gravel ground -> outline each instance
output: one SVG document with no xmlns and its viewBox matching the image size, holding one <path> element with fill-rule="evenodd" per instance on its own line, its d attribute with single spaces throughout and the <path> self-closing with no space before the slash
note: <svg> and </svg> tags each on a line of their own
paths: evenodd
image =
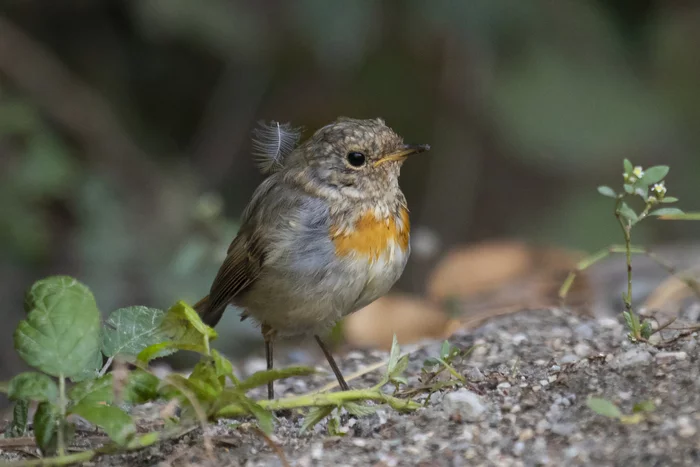
<svg viewBox="0 0 700 467">
<path fill-rule="evenodd" d="M 434 394 L 425 408 L 404 415 L 388 408 L 361 419 L 350 418 L 343 426 L 345 436 L 329 436 L 323 423 L 312 432 L 299 436 L 299 428 L 303 417 L 299 414 L 279 415 L 272 438 L 292 466 L 401 466 L 405 465 L 436 466 L 487 465 L 509 466 L 560 465 L 700 465 L 700 387 L 698 335 L 693 335 L 661 350 L 648 345 L 634 345 L 625 340 L 623 325 L 614 318 L 583 319 L 559 310 L 528 311 L 494 320 L 476 330 L 455 335 L 450 342 L 463 348 L 479 344 L 467 360 L 455 366 L 469 381 L 468 386 Z M 194 431 L 181 439 L 127 455 L 103 457 L 90 464 L 100 466 L 128 465 L 269 466 L 284 465 L 278 456 L 253 429 L 233 428 L 222 422 L 207 429 L 214 444 L 214 459 L 209 459 L 204 451 L 201 431 Z M 586 406 L 587 396 L 603 397 L 615 403 L 628 415 L 635 403 L 652 400 L 657 407 L 642 422 L 627 425 L 596 414 Z M 328 373 L 290 380 L 277 386 L 278 394 L 303 393 L 334 380 Z M 366 365 L 386 359 L 386 352 L 353 352 L 343 358 L 341 365 L 346 375 Z M 406 373 L 414 386 L 425 358 L 439 353 L 440 342 L 414 350 Z M 369 387 L 379 378 L 380 370 L 351 381 L 353 388 Z M 700 307 L 685 309 L 684 322 L 697 324 Z"/>
</svg>

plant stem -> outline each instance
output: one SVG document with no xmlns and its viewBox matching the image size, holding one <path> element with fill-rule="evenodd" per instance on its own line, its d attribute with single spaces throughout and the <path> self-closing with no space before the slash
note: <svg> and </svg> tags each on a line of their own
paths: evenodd
<svg viewBox="0 0 700 467">
<path fill-rule="evenodd" d="M 58 422 L 57 439 L 58 457 L 65 457 L 65 449 L 64 430 L 66 414 L 66 404 L 65 381 L 65 376 L 62 374 L 59 375 L 59 403 L 60 417 Z"/>
<path fill-rule="evenodd" d="M 376 390 L 351 390 L 331 393 L 295 396 L 286 398 L 270 400 L 261 400 L 256 402 L 263 408 L 270 410 L 278 410 L 308 407 L 333 406 L 339 406 L 346 402 L 361 400 L 371 400 L 383 402 L 388 404 L 393 408 L 399 410 L 405 410 L 418 409 L 420 405 L 412 401 L 399 399 Z M 215 415 L 220 418 L 225 418 L 243 415 L 248 413 L 241 405 L 235 404 L 231 404 L 220 409 Z"/>
<path fill-rule="evenodd" d="M 98 374 L 98 377 L 102 377 L 107 372 L 114 360 L 114 356 L 110 356 L 107 361 L 103 367 Z"/>
<path fill-rule="evenodd" d="M 631 257 L 632 253 L 631 240 L 631 229 L 632 225 L 631 221 L 623 219 L 619 210 L 622 202 L 620 197 L 616 207 L 615 215 L 622 229 L 625 242 L 625 250 L 627 269 L 627 292 L 624 297 L 625 310 L 628 314 L 630 318 L 629 323 L 632 337 L 637 341 L 641 336 L 641 328 L 638 320 L 634 315 L 632 308 L 632 272 Z M 645 216 L 648 211 L 649 207 L 647 206 L 641 216 Z"/>
</svg>

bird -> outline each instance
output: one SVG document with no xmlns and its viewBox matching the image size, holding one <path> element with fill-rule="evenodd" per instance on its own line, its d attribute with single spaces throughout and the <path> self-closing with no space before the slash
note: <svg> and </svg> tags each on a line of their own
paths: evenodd
<svg viewBox="0 0 700 467">
<path fill-rule="evenodd" d="M 300 144 L 301 129 L 277 122 L 261 123 L 253 133 L 253 156 L 265 178 L 256 189 L 242 215 L 240 227 L 230 246 L 207 295 L 193 306 L 206 324 L 214 328 L 229 304 L 241 309 L 241 320 L 251 317 L 260 327 L 265 345 L 267 369 L 273 370 L 273 345 L 276 338 L 313 336 L 326 358 L 342 390 L 350 389 L 322 336 L 342 318 L 361 309 L 387 293 L 401 276 L 410 254 L 410 220 L 406 199 L 398 184 L 401 166 L 409 156 L 428 151 L 428 144 L 408 144 L 380 118 L 366 119 L 340 117 L 319 129 Z M 268 399 L 274 399 L 274 387 L 272 381 L 268 385 Z"/>
</svg>

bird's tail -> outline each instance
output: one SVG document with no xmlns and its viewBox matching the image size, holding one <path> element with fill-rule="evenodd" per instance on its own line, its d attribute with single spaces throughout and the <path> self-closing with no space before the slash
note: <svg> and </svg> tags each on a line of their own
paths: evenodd
<svg viewBox="0 0 700 467">
<path fill-rule="evenodd" d="M 222 313 L 217 310 L 212 310 L 210 306 L 209 294 L 198 301 L 193 307 L 198 314 L 201 318 L 203 322 L 209 326 L 214 327 L 219 321 L 221 317 Z"/>
</svg>

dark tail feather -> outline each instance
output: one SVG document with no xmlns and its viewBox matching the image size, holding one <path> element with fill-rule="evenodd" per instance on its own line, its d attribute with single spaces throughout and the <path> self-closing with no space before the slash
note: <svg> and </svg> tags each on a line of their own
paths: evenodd
<svg viewBox="0 0 700 467">
<path fill-rule="evenodd" d="M 215 327 L 220 320 L 226 307 L 227 306 L 219 307 L 216 309 L 211 309 L 209 301 L 209 296 L 207 295 L 197 302 L 193 307 L 201 317 L 202 321 L 206 324 L 211 327 Z"/>
</svg>

